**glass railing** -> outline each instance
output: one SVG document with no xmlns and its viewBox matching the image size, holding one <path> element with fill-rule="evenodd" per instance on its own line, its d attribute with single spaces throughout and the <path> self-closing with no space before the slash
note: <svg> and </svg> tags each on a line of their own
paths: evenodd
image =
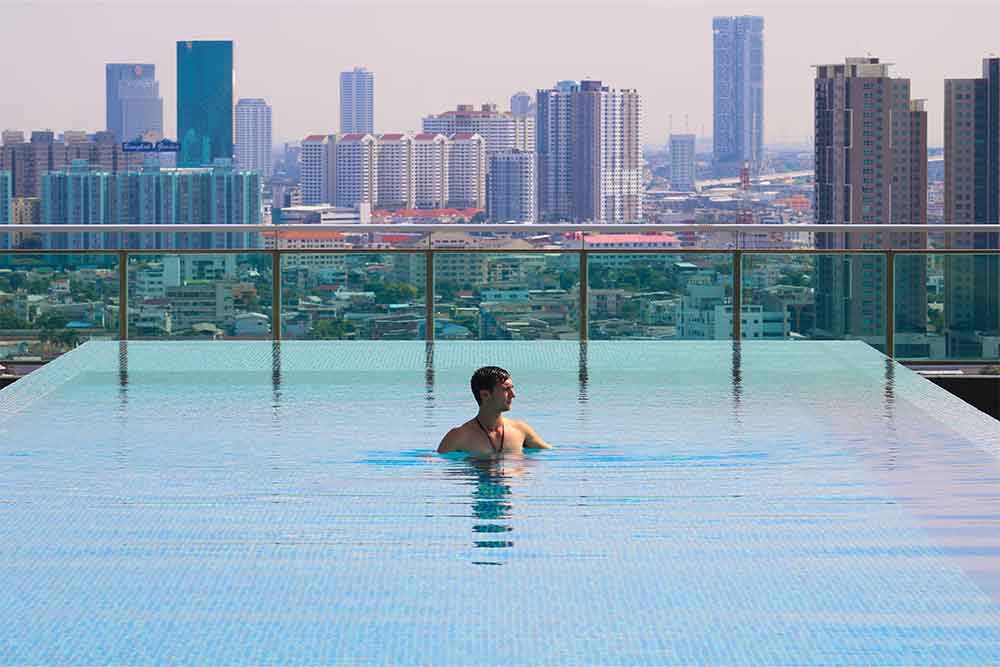
<svg viewBox="0 0 1000 667">
<path fill-rule="evenodd" d="M 419 225 L 173 226 L 168 233 L 139 226 L 107 226 L 99 233 L 69 225 L 20 226 L 16 234 L 0 229 L 0 362 L 17 357 L 51 358 L 89 339 L 568 340 L 859 340 L 901 360 L 1000 361 L 1000 248 L 945 248 L 944 232 L 972 232 L 988 226 L 919 226 L 922 247 L 913 247 L 910 226 L 893 226 L 893 234 L 909 239 L 900 247 L 862 226 L 774 225 Z M 816 244 L 819 235 L 849 229 L 866 243 Z"/>
</svg>

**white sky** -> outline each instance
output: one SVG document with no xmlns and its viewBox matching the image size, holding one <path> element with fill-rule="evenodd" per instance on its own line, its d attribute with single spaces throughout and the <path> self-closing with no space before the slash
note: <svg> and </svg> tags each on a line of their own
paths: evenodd
<svg viewBox="0 0 1000 667">
<path fill-rule="evenodd" d="M 743 4 L 667 0 L 610 2 L 591 0 L 470 0 L 371 2 L 327 0 L 292 0 L 291 4 L 253 0 L 171 0 L 0 0 L 0 128 L 98 131 L 104 127 L 104 64 L 108 62 L 153 62 L 157 67 L 168 137 L 175 128 L 175 41 L 186 39 L 234 39 L 238 97 L 264 97 L 273 108 L 275 142 L 338 129 L 338 72 L 356 65 L 368 66 L 376 75 L 376 131 L 419 130 L 420 117 L 466 103 L 492 101 L 507 110 L 511 93 L 546 87 L 561 79 L 596 78 L 618 88 L 637 88 L 643 96 L 645 144 L 663 144 L 672 114 L 674 131 L 683 131 L 686 114 L 691 132 L 712 132 L 712 15 L 759 14 L 765 17 L 765 129 L 767 142 L 801 142 L 812 136 L 812 64 L 843 61 L 846 56 L 872 54 L 895 64 L 894 74 L 911 78 L 913 96 L 928 99 L 931 145 L 942 144 L 943 78 L 980 76 L 981 58 L 1000 51 L 1000 2 L 968 1 L 954 3 L 890 0 L 831 2 L 774 0 Z"/>
</svg>

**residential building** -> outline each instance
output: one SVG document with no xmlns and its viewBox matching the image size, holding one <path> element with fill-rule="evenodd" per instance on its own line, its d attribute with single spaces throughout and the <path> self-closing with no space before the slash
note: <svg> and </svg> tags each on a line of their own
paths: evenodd
<svg viewBox="0 0 1000 667">
<path fill-rule="evenodd" d="M 336 135 L 324 135 L 314 134 L 306 137 L 301 143 L 300 162 L 300 181 L 302 204 L 306 205 L 325 204 L 333 204 L 336 196 Z"/>
<path fill-rule="evenodd" d="M 844 64 L 817 65 L 815 82 L 815 222 L 819 224 L 926 224 L 927 178 L 927 118 L 921 101 L 910 101 L 910 80 L 890 77 L 889 65 L 871 57 L 848 58 Z M 885 342 L 884 300 L 887 288 L 885 263 L 881 255 L 821 255 L 817 258 L 816 327 L 818 336 L 835 338 L 858 337 L 880 347 Z M 926 260 L 916 257 L 896 260 L 895 330 L 909 332 L 927 331 Z M 890 232 L 884 233 L 816 233 L 817 249 L 851 249 L 926 248 L 926 233 Z"/>
<path fill-rule="evenodd" d="M 0 225 L 8 225 L 12 224 L 11 215 L 12 189 L 12 175 L 6 171 L 0 171 Z M 19 245 L 11 233 L 6 230 L 0 230 L 0 249 L 8 249 Z"/>
<path fill-rule="evenodd" d="M 727 16 L 713 18 L 713 52 L 714 56 L 713 81 L 713 169 L 717 177 L 736 176 L 746 162 L 753 174 L 758 174 L 763 157 L 764 109 L 764 19 L 759 16 Z"/>
<path fill-rule="evenodd" d="M 119 141 L 126 141 L 147 136 L 163 138 L 163 100 L 159 92 L 159 84 L 155 75 L 155 65 L 135 63 L 114 63 L 106 65 L 106 131 L 112 132 Z"/>
<path fill-rule="evenodd" d="M 374 74 L 362 67 L 357 67 L 352 70 L 340 73 L 340 133 L 345 134 L 374 134 Z"/>
<path fill-rule="evenodd" d="M 378 139 L 377 167 L 378 171 L 378 193 L 376 206 L 381 209 L 414 209 L 415 179 L 413 137 L 406 133 L 379 134 Z"/>
<path fill-rule="evenodd" d="M 670 181 L 672 191 L 693 192 L 695 188 L 695 134 L 671 134 L 669 138 L 669 148 L 671 163 L 671 176 Z"/>
<path fill-rule="evenodd" d="M 41 198 L 13 197 L 10 201 L 10 212 L 9 221 L 10 225 L 32 225 L 41 224 Z M 40 233 L 34 232 L 30 233 L 14 232 L 9 240 L 11 247 L 28 248 L 26 247 L 38 248 L 42 247 L 42 237 Z"/>
<path fill-rule="evenodd" d="M 473 208 L 484 209 L 486 205 L 486 174 L 487 170 L 486 143 L 483 137 L 476 133 L 460 132 L 450 136 L 448 144 L 448 208 Z"/>
<path fill-rule="evenodd" d="M 140 171 L 111 173 L 91 171 L 83 160 L 74 162 L 70 169 L 45 174 L 41 207 L 42 224 L 261 224 L 261 198 L 260 177 L 257 173 L 233 171 L 230 161 L 221 161 L 211 168 L 161 169 L 154 164 Z M 43 248 L 80 250 L 128 247 L 134 249 L 231 249 L 260 247 L 259 234 L 242 232 L 153 232 L 131 233 L 124 240 L 120 232 L 43 233 Z"/>
<path fill-rule="evenodd" d="M 255 171 L 265 179 L 270 178 L 272 171 L 272 110 L 263 98 L 244 98 L 237 103 L 235 113 L 236 143 L 235 148 L 237 168 L 242 171 Z"/>
<path fill-rule="evenodd" d="M 414 170 L 414 204 L 416 208 L 429 209 L 446 208 L 449 197 L 449 157 L 448 138 L 442 134 L 425 132 L 415 135 L 413 140 Z"/>
<path fill-rule="evenodd" d="M 361 203 L 373 204 L 378 194 L 378 168 L 377 154 L 378 144 L 376 138 L 370 134 L 354 133 L 342 135 L 336 143 L 336 163 L 335 168 L 336 190 L 335 202 L 337 206 L 354 207 Z"/>
<path fill-rule="evenodd" d="M 944 223 L 949 224 L 1000 224 L 1000 57 L 987 57 L 982 61 L 982 76 L 976 79 L 945 79 L 945 190 Z M 985 354 L 983 334 L 1000 330 L 1000 257 L 983 255 L 945 257 L 945 332 L 948 358 L 979 357 Z M 997 233 L 948 233 L 945 244 L 950 248 L 995 251 L 1000 245 Z"/>
<path fill-rule="evenodd" d="M 492 222 L 518 222 L 531 223 L 536 221 L 536 207 L 535 152 L 514 149 L 493 155 L 490 159 L 489 173 L 487 177 L 487 215 Z"/>
<path fill-rule="evenodd" d="M 477 134 L 484 138 L 486 143 L 487 158 L 496 153 L 513 149 L 532 150 L 535 142 L 535 121 L 530 115 L 516 115 L 510 112 L 500 112 L 495 104 L 483 104 L 477 111 L 472 105 L 460 104 L 455 110 L 425 117 L 422 121 L 422 132 L 450 136 L 461 133 Z"/>
<path fill-rule="evenodd" d="M 535 110 L 534 101 L 531 95 L 524 91 L 519 91 L 510 97 L 510 103 L 511 113 L 515 116 L 529 116 L 533 115 Z"/>
<path fill-rule="evenodd" d="M 583 81 L 578 84 L 574 82 L 560 82 L 552 89 L 539 91 L 537 98 L 537 137 L 539 196 L 539 215 L 546 221 L 568 220 L 618 223 L 642 220 L 644 190 L 642 178 L 641 99 L 636 90 L 613 90 L 598 81 Z"/>
<path fill-rule="evenodd" d="M 233 102 L 234 92 L 233 41 L 178 41 L 176 45 L 177 69 L 177 139 L 182 146 L 177 165 L 183 167 L 197 167 L 211 165 L 216 158 L 232 159 L 233 155 Z"/>
</svg>

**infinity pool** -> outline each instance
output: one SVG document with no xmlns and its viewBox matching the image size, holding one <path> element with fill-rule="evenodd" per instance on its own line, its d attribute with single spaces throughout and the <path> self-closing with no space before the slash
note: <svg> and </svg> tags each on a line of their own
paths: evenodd
<svg viewBox="0 0 1000 667">
<path fill-rule="evenodd" d="M 861 343 L 600 343 L 170 343 L 89 343 L 0 392 L 0 662 L 7 664 L 622 664 L 984 665 L 1000 663 L 1000 425 Z M 519 392 L 511 415 L 529 422 L 557 448 L 489 464 L 432 453 L 444 431 L 474 414 L 469 376 L 484 363 L 511 369 Z"/>
</svg>

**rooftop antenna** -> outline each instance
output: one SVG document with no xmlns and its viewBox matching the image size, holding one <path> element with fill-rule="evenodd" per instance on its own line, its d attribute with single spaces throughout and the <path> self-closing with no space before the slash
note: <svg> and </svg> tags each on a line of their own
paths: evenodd
<svg viewBox="0 0 1000 667">
<path fill-rule="evenodd" d="M 669 119 L 669 130 L 670 134 L 673 134 L 673 115 L 672 113 L 668 115 Z"/>
<path fill-rule="evenodd" d="M 689 121 L 688 114 L 685 114 L 685 133 L 688 134 L 689 132 Z"/>
</svg>

